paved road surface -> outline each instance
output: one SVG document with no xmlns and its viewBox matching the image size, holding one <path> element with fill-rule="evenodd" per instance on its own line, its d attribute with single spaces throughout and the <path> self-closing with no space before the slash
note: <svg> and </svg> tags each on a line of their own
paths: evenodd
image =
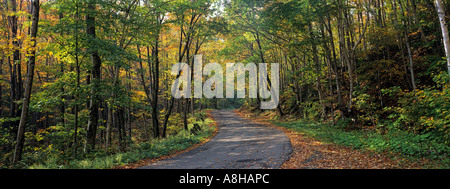
<svg viewBox="0 0 450 189">
<path fill-rule="evenodd" d="M 157 162 L 140 168 L 147 169 L 239 169 L 266 169 L 279 168 L 281 164 L 289 158 L 291 152 L 291 148 L 289 140 L 282 131 L 272 128 L 254 123 L 237 115 L 233 110 L 212 110 L 212 115 L 219 125 L 219 131 L 215 137 L 205 144 L 192 150 L 174 157 Z"/>
</svg>

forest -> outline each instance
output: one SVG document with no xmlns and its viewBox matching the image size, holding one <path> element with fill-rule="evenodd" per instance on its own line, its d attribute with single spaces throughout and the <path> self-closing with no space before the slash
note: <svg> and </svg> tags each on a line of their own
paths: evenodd
<svg viewBox="0 0 450 189">
<path fill-rule="evenodd" d="M 450 2 L 445 0 L 57 0 L 1 0 L 0 8 L 0 168 L 110 168 L 119 164 L 166 155 L 175 150 L 185 149 L 211 136 L 214 132 L 214 120 L 208 116 L 208 109 L 232 109 L 239 108 L 258 113 L 271 112 L 274 120 L 300 120 L 322 124 L 351 133 L 355 131 L 384 138 L 368 148 L 396 151 L 402 154 L 444 161 L 448 168 L 450 147 L 450 41 L 447 24 Z M 171 74 L 172 66 L 180 61 L 194 67 L 194 55 L 201 55 L 204 63 L 214 62 L 223 65 L 227 63 L 280 63 L 279 106 L 272 110 L 261 110 L 259 106 L 261 98 L 243 98 L 174 98 L 170 92 L 172 82 L 179 76 Z M 392 138 L 401 138 L 397 144 Z M 347 136 L 347 143 L 353 136 Z"/>
</svg>

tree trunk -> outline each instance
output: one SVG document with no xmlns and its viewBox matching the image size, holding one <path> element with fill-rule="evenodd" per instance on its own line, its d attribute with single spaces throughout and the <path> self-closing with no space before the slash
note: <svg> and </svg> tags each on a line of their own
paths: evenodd
<svg viewBox="0 0 450 189">
<path fill-rule="evenodd" d="M 442 0 L 435 0 L 436 7 L 439 18 L 441 28 L 443 39 L 444 46 L 447 62 L 447 69 L 449 76 L 450 74 L 450 40 L 448 32 L 448 28 L 445 19 L 445 8 L 443 3 Z"/>
<path fill-rule="evenodd" d="M 108 104 L 107 106 L 107 116 L 106 133 L 106 140 L 105 144 L 106 150 L 110 151 L 109 150 L 109 147 L 110 149 L 112 143 L 111 132 L 113 117 L 113 115 L 112 110 Z"/>
<path fill-rule="evenodd" d="M 258 45 L 258 46 L 260 53 L 260 57 L 262 62 L 260 63 L 266 63 L 264 58 L 264 54 L 263 53 L 260 39 L 259 34 L 259 32 L 256 32 L 255 38 Z M 281 118 L 282 116 L 283 118 L 284 114 L 281 108 L 281 99 L 277 107 L 277 109 Z M 271 81 L 269 77 L 267 77 L 268 86 L 270 86 L 271 88 L 272 84 L 271 86 Z M 258 94 L 258 98 L 259 100 L 259 96 Z M 260 106 L 260 104 L 257 105 Z"/>
<path fill-rule="evenodd" d="M 36 38 L 38 30 L 39 12 L 39 0 L 33 0 L 32 3 L 32 24 L 30 34 L 31 41 L 33 42 L 33 48 L 31 52 L 31 56 L 29 57 L 28 66 L 28 72 L 26 85 L 25 96 L 23 100 L 22 111 L 18 129 L 17 140 L 14 155 L 13 163 L 16 163 L 21 160 L 22 153 L 24 142 L 24 136 L 25 128 L 27 121 L 31 92 L 33 80 L 35 64 L 35 56 L 36 52 L 34 48 L 36 47 Z"/>
<path fill-rule="evenodd" d="M 143 118 L 143 122 L 144 136 L 146 137 L 143 137 L 147 140 L 149 140 L 149 134 L 147 130 L 147 122 L 146 124 L 147 118 L 145 112 L 142 113 Z"/>
<path fill-rule="evenodd" d="M 19 94 L 20 90 L 18 84 L 18 78 L 17 74 L 19 69 L 17 68 L 20 64 L 19 40 L 16 40 L 18 27 L 17 20 L 17 16 L 14 14 L 10 16 L 9 15 L 8 19 L 11 24 L 11 37 L 12 45 L 15 49 L 13 52 L 13 59 L 12 64 L 8 56 L 8 61 L 10 65 L 10 78 L 11 94 L 10 101 L 11 99 L 10 110 L 10 117 L 13 118 L 20 116 L 20 113 L 18 105 L 15 101 L 20 100 Z M 13 121 L 9 123 L 15 136 L 13 137 L 17 137 L 17 127 L 19 123 L 17 121 Z M 17 12 L 17 4 L 16 0 L 12 0 L 11 3 L 13 13 Z M 9 3 L 5 3 L 7 7 Z"/>
<path fill-rule="evenodd" d="M 188 124 L 187 117 L 189 106 L 189 98 L 184 98 L 183 100 L 185 103 L 183 107 L 184 107 L 183 110 L 184 115 L 183 116 L 184 129 L 187 130 L 188 130 Z"/>
<path fill-rule="evenodd" d="M 99 106 L 99 94 L 98 96 L 99 89 L 101 69 L 101 61 L 100 57 L 94 47 L 89 47 L 89 51 L 91 55 L 92 63 L 92 68 L 91 72 L 92 76 L 92 82 L 93 86 L 91 88 L 91 95 L 89 105 L 89 119 L 87 127 L 87 138 L 85 147 L 84 151 L 90 150 L 95 148 L 95 142 L 96 134 L 98 123 L 99 116 L 98 112 Z M 86 33 L 90 41 L 92 41 L 96 38 L 95 25 L 95 17 L 92 12 L 95 11 L 96 6 L 94 2 L 90 1 L 88 5 L 88 10 L 90 11 L 86 17 L 86 23 L 87 27 L 86 29 Z"/>
<path fill-rule="evenodd" d="M 191 79 L 193 75 L 193 67 L 190 63 L 190 55 L 191 41 L 192 41 L 190 33 L 191 33 L 191 30 L 187 31 L 189 32 L 187 38 L 187 42 L 185 46 L 186 52 L 186 63 L 190 66 L 191 70 Z M 183 117 L 184 129 L 187 130 L 188 130 L 188 126 L 187 117 L 188 112 L 190 103 L 189 102 L 190 97 L 184 97 L 183 100 L 185 102 L 184 105 L 183 113 L 184 113 Z M 190 91 L 192 87 L 192 86 L 188 86 L 189 88 Z M 191 22 L 193 18 L 194 20 L 194 15 L 191 19 Z"/>
<path fill-rule="evenodd" d="M 159 81 L 159 49 L 158 51 L 159 45 L 159 33 L 158 31 L 158 36 L 155 40 L 155 46 L 153 50 L 153 54 L 155 58 L 154 65 L 153 83 L 152 88 L 153 88 L 152 93 L 153 97 L 152 98 L 153 101 L 152 106 L 152 121 L 154 132 L 154 138 L 158 138 L 160 134 L 159 131 L 159 121 L 158 116 L 159 118 L 158 111 L 158 101 Z"/>
<path fill-rule="evenodd" d="M 125 151 L 126 146 L 125 141 L 125 134 L 126 136 L 125 129 L 124 110 L 123 106 L 122 108 L 119 108 L 116 112 L 118 123 L 118 127 L 119 135 L 118 133 L 119 139 L 119 143 L 120 149 L 121 151 Z"/>
<path fill-rule="evenodd" d="M 12 36 L 13 40 L 12 43 L 15 49 L 13 53 L 13 65 L 14 65 L 16 69 L 15 70 L 17 82 L 16 91 L 16 100 L 21 100 L 23 97 L 23 83 L 21 73 L 21 66 L 19 46 L 19 39 L 15 40 L 17 36 L 18 32 L 18 18 L 16 15 L 12 15 L 11 18 L 12 25 L 11 28 Z M 12 0 L 11 2 L 12 6 L 12 11 L 15 13 L 17 10 L 17 5 L 16 0 Z M 20 111 L 18 109 L 16 115 L 18 116 L 20 115 Z"/>
<path fill-rule="evenodd" d="M 16 100 L 16 86 L 15 67 L 12 63 L 11 65 L 11 59 L 12 58 L 8 57 L 9 70 L 10 74 L 10 117 L 13 118 L 15 117 L 16 113 L 17 105 L 14 101 Z M 15 123 L 16 122 L 9 122 L 11 128 L 15 136 L 17 133 L 17 129 Z"/>
<path fill-rule="evenodd" d="M 78 19 L 79 13 L 78 2 L 76 5 L 76 14 L 75 33 L 75 58 L 76 68 L 77 80 L 76 91 L 78 92 L 80 85 L 80 69 L 78 53 Z M 73 156 L 76 157 L 78 148 L 77 139 L 78 121 L 79 107 L 78 102 L 75 106 L 75 120 L 74 127 L 73 146 Z M 79 100 L 79 96 L 77 92 L 75 98 L 77 102 Z"/>
<path fill-rule="evenodd" d="M 65 126 L 65 112 L 66 110 L 65 101 L 62 101 L 60 105 L 60 114 L 62 125 Z M 60 61 L 61 76 L 63 77 L 64 75 L 64 65 L 63 61 Z M 65 94 L 64 86 L 61 86 L 61 94 Z M 66 95 L 63 95 L 63 99 L 67 98 L 66 97 Z"/>
<path fill-rule="evenodd" d="M 166 136 L 166 132 L 167 128 L 168 120 L 172 112 L 172 111 L 174 104 L 175 98 L 172 96 L 171 98 L 168 106 L 169 106 L 165 115 L 163 125 L 163 130 L 162 137 L 165 138 Z M 179 73 L 178 77 L 180 75 Z"/>
<path fill-rule="evenodd" d="M 412 86 L 414 91 L 416 90 L 415 77 L 413 66 L 413 63 L 411 50 L 408 37 L 407 34 L 406 30 L 405 32 L 405 40 L 408 56 L 409 64 L 409 68 L 411 79 Z"/>
<path fill-rule="evenodd" d="M 127 144 L 130 144 L 132 136 L 131 116 L 131 103 L 129 100 L 125 108 L 125 122 L 126 136 Z M 132 79 L 131 77 L 131 73 L 127 70 L 126 69 L 125 74 L 126 76 L 129 81 L 133 80 Z M 127 82 L 127 89 L 128 91 L 132 91 L 132 87 L 130 82 Z"/>
</svg>

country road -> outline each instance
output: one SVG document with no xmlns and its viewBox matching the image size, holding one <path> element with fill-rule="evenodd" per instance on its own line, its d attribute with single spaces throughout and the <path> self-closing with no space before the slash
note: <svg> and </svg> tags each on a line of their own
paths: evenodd
<svg viewBox="0 0 450 189">
<path fill-rule="evenodd" d="M 266 126 L 261 125 L 241 117 L 232 110 L 213 110 L 211 113 L 214 119 L 217 121 L 219 128 L 217 135 L 204 145 L 187 152 L 171 158 L 159 161 L 144 167 L 140 167 L 140 169 L 276 169 L 280 167 L 282 163 L 289 158 L 292 150 L 289 140 L 282 131 Z"/>
</svg>

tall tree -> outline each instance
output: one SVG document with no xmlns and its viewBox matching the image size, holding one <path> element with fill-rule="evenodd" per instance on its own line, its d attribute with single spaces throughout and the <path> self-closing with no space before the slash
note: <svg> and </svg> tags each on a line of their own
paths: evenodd
<svg viewBox="0 0 450 189">
<path fill-rule="evenodd" d="M 16 147 L 15 149 L 13 163 L 16 163 L 21 160 L 23 147 L 24 143 L 24 134 L 28 116 L 30 100 L 31 96 L 31 92 L 33 81 L 36 58 L 35 59 L 36 51 L 36 42 L 37 42 L 36 38 L 38 30 L 39 14 L 40 7 L 39 0 L 32 0 L 32 24 L 30 30 L 30 39 L 32 43 L 32 47 L 29 58 L 27 70 L 28 70 L 26 86 L 24 100 L 23 98 L 22 110 L 17 136 Z"/>
<path fill-rule="evenodd" d="M 152 108 L 152 122 L 154 130 L 154 137 L 157 138 L 159 137 L 159 118 L 158 111 L 159 113 L 158 106 L 158 98 L 160 77 L 159 68 L 160 64 L 159 55 L 159 43 L 161 30 L 160 26 L 161 26 L 164 19 L 164 15 L 158 15 L 156 20 L 158 27 L 156 34 L 153 51 L 154 61 L 154 71 L 152 75 L 153 76 L 152 95 L 152 101 L 153 99 Z"/>
<path fill-rule="evenodd" d="M 448 27 L 445 18 L 445 8 L 443 3 L 442 0 L 435 0 L 435 3 L 438 15 L 442 33 L 443 38 L 443 42 L 446 56 L 447 62 L 447 69 L 449 76 L 450 74 L 450 39 L 448 31 Z"/>
<path fill-rule="evenodd" d="M 78 92 L 80 89 L 80 70 L 79 51 L 78 47 L 79 39 L 78 29 L 79 11 L 79 3 L 77 0 L 75 3 L 76 8 L 75 13 L 75 51 L 76 81 L 76 94 L 75 98 L 78 102 L 79 98 L 79 96 Z M 73 156 L 76 157 L 77 155 L 78 145 L 77 141 L 78 129 L 78 124 L 79 108 L 79 104 L 77 103 L 75 106 L 75 120 L 73 128 L 74 132 L 73 141 Z"/>
<path fill-rule="evenodd" d="M 99 117 L 98 111 L 99 107 L 99 92 L 101 77 L 101 61 L 100 57 L 98 53 L 97 47 L 93 46 L 95 44 L 96 34 L 95 12 L 96 8 L 96 0 L 89 0 L 87 6 L 88 12 L 86 16 L 86 33 L 88 37 L 88 40 L 90 43 L 88 50 L 91 55 L 91 68 L 92 82 L 90 98 L 89 105 L 89 118 L 87 128 L 87 136 L 86 140 L 85 151 L 95 148 L 96 139 L 96 135 Z"/>
</svg>

